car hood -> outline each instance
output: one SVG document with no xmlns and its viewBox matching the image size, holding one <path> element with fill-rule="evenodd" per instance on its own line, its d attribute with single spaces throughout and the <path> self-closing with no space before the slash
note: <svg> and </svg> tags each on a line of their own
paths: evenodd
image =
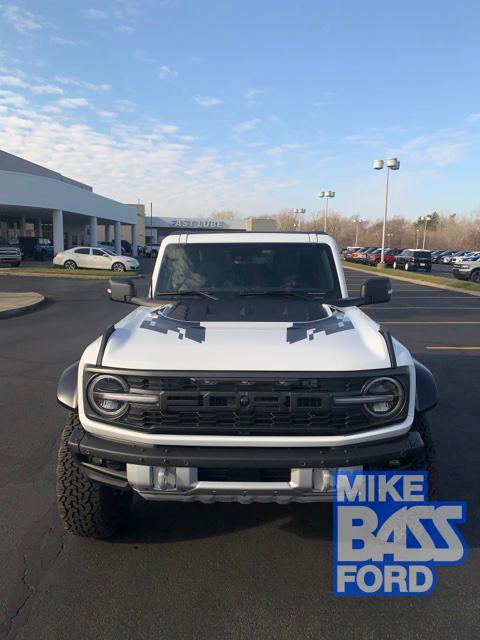
<svg viewBox="0 0 480 640">
<path fill-rule="evenodd" d="M 390 359 L 386 343 L 376 323 L 354 306 L 337 311 L 324 304 L 324 317 L 306 322 L 191 322 L 170 318 L 168 314 L 169 307 L 152 308 L 140 307 L 118 323 L 105 348 L 102 362 L 103 366 L 126 369 L 148 370 L 215 371 L 346 371 L 390 368 Z"/>
</svg>

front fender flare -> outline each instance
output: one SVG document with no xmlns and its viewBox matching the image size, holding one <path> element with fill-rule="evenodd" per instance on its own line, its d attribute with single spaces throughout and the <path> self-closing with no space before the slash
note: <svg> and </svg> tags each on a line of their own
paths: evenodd
<svg viewBox="0 0 480 640">
<path fill-rule="evenodd" d="M 79 362 L 76 362 L 63 371 L 60 377 L 57 388 L 57 401 L 63 406 L 68 409 L 74 410 L 78 409 L 77 383 L 78 377 Z"/>
<path fill-rule="evenodd" d="M 415 359 L 414 363 L 416 374 L 416 392 L 415 407 L 417 412 L 425 412 L 435 407 L 438 402 L 438 392 L 435 380 L 429 369 Z"/>
</svg>

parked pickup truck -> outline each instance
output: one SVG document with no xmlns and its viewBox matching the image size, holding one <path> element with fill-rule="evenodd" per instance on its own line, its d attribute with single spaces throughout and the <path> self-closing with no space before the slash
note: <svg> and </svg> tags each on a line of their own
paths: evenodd
<svg viewBox="0 0 480 640">
<path fill-rule="evenodd" d="M 19 245 L 25 259 L 38 260 L 43 261 L 52 260 L 54 256 L 54 247 L 49 239 L 24 236 L 19 238 Z"/>
<path fill-rule="evenodd" d="M 417 469 L 429 471 L 431 498 L 435 481 L 432 437 L 425 413 L 437 403 L 436 385 L 430 372 L 410 355 L 405 347 L 357 307 L 389 301 L 392 289 L 388 277 L 367 278 L 356 297 L 349 296 L 339 254 L 333 239 L 321 233 L 172 233 L 162 242 L 147 297 L 138 297 L 134 280 L 110 280 L 109 291 L 111 300 L 137 306 L 133 312 L 105 330 L 61 376 L 56 397 L 68 412 L 60 446 L 57 471 L 57 492 L 60 515 L 67 531 L 83 536 L 106 537 L 115 534 L 126 520 L 133 493 L 147 500 L 167 501 L 313 503 L 333 499 L 335 471 L 341 468 L 374 470 Z"/>
<path fill-rule="evenodd" d="M 0 266 L 11 266 L 16 267 L 20 266 L 21 261 L 22 257 L 19 247 L 11 244 L 6 240 L 0 236 Z"/>
</svg>

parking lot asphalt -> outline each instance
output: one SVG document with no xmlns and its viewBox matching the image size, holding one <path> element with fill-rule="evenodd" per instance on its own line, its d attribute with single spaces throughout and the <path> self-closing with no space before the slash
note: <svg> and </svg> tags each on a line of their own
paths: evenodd
<svg viewBox="0 0 480 640">
<path fill-rule="evenodd" d="M 111 542 L 80 539 L 63 533 L 56 512 L 54 485 L 56 452 L 65 414 L 54 398 L 60 372 L 79 357 L 83 349 L 111 323 L 127 314 L 132 308 L 109 301 L 105 295 L 106 282 L 36 278 L 33 287 L 47 298 L 47 304 L 32 315 L 0 320 L 0 390 L 2 463 L 0 467 L 1 522 L 0 577 L 4 637 L 26 640 L 192 638 L 201 639 L 286 638 L 429 639 L 477 637 L 480 611 L 478 593 L 480 524 L 478 469 L 480 446 L 479 414 L 480 298 L 396 281 L 391 303 L 364 308 L 369 315 L 384 325 L 435 373 L 440 393 L 440 404 L 430 415 L 438 457 L 441 499 L 468 501 L 467 524 L 461 528 L 470 548 L 465 564 L 440 568 L 438 586 L 432 595 L 421 598 L 335 598 L 332 594 L 332 521 L 330 505 L 304 505 L 168 504 L 135 502 L 132 519 L 124 534 Z M 2 290 L 32 290 L 31 278 L 2 277 Z M 355 293 L 365 276 L 359 272 L 347 271 L 350 292 Z"/>
</svg>

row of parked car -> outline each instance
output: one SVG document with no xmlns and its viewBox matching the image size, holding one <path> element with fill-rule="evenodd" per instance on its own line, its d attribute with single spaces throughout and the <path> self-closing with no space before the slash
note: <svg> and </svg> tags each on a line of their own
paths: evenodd
<svg viewBox="0 0 480 640">
<path fill-rule="evenodd" d="M 416 271 L 418 270 L 431 271 L 432 259 L 429 251 L 400 248 L 387 248 L 384 252 L 384 261 L 387 267 L 391 267 L 395 269 L 400 269 Z M 343 257 L 347 261 L 376 267 L 381 262 L 381 248 L 377 247 L 369 247 L 365 248 L 353 247 L 342 250 Z"/>
<path fill-rule="evenodd" d="M 466 251 L 436 250 L 432 251 L 417 249 L 395 248 L 387 248 L 384 252 L 384 262 L 387 267 L 409 271 L 421 271 L 430 272 L 432 268 L 432 263 L 453 265 L 452 272 L 455 278 L 480 282 L 480 252 Z M 347 247 L 341 251 L 344 261 L 376 267 L 381 262 L 381 248 L 375 247 Z"/>
</svg>

